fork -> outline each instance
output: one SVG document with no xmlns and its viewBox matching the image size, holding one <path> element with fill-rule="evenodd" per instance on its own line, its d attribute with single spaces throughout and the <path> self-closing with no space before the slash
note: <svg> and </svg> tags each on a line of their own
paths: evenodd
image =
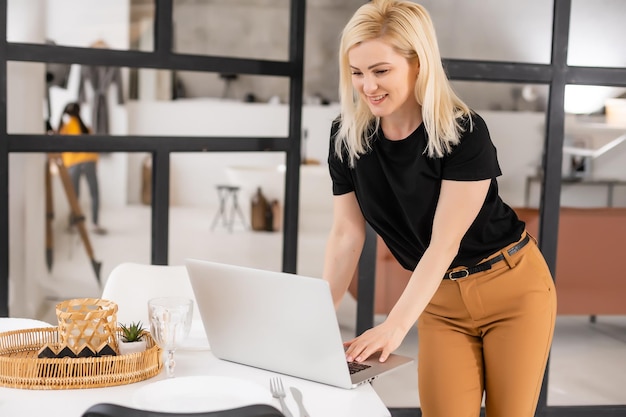
<svg viewBox="0 0 626 417">
<path fill-rule="evenodd" d="M 286 395 L 281 378 L 270 378 L 270 390 L 273 397 L 279 399 L 283 413 L 285 417 L 293 417 L 284 400 Z"/>
</svg>

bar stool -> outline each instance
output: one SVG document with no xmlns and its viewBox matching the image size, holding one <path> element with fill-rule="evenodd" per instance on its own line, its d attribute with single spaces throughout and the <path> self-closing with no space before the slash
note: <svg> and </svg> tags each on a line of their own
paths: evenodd
<svg viewBox="0 0 626 417">
<path fill-rule="evenodd" d="M 213 230 L 221 218 L 222 220 L 222 224 L 232 233 L 236 213 L 238 215 L 245 229 L 247 227 L 244 215 L 238 203 L 238 192 L 240 187 L 236 186 L 219 184 L 216 187 L 218 193 L 219 203 L 219 209 L 214 218 L 212 223 L 211 230 Z M 230 201 L 230 210 L 227 214 L 227 207 Z"/>
</svg>

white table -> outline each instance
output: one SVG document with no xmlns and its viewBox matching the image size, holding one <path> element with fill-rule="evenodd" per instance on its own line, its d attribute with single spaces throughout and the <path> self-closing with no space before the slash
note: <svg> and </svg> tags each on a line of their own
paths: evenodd
<svg viewBox="0 0 626 417">
<path fill-rule="evenodd" d="M 133 395 L 137 390 L 146 385 L 166 378 L 164 369 L 160 374 L 153 378 L 137 383 L 104 388 L 69 390 L 31 390 L 0 387 L 0 417 L 16 417 L 42 415 L 49 417 L 80 417 L 87 408 L 96 403 L 109 402 L 133 407 Z M 287 376 L 282 375 L 283 382 L 286 387 L 294 386 L 302 391 L 306 407 L 312 417 L 390 417 L 390 413 L 369 383 L 365 384 L 356 389 L 346 390 Z M 269 387 L 269 378 L 276 375 L 275 373 L 220 360 L 214 357 L 210 350 L 180 350 L 176 352 L 176 373 L 177 377 L 204 375 L 235 377 L 260 384 L 264 387 Z M 14 319 L 0 318 L 0 332 L 15 328 Z M 295 417 L 298 417 L 298 408 L 289 392 L 287 399 L 287 404 Z M 275 400 L 272 405 L 280 409 L 279 401 Z"/>
</svg>

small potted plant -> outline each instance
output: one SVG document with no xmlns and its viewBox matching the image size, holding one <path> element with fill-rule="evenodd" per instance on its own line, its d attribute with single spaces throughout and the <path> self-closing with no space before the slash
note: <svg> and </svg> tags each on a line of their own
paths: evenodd
<svg viewBox="0 0 626 417">
<path fill-rule="evenodd" d="M 128 325 L 120 323 L 121 336 L 119 337 L 118 346 L 121 355 L 145 351 L 146 347 L 146 341 L 144 337 L 145 330 L 141 321 L 136 322 L 132 322 Z"/>
</svg>

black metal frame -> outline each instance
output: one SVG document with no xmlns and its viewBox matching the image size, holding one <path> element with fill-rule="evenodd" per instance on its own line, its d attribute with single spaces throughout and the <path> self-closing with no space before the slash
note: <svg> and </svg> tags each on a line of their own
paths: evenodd
<svg viewBox="0 0 626 417">
<path fill-rule="evenodd" d="M 0 197 L 0 240 L 0 317 L 8 315 L 9 221 L 8 161 L 10 152 L 58 152 L 70 150 L 108 152 L 149 152 L 153 155 L 152 202 L 152 264 L 168 264 L 169 190 L 170 153 L 175 152 L 285 152 L 287 161 L 283 247 L 283 271 L 296 273 L 300 150 L 301 112 L 303 80 L 305 0 L 291 0 L 289 58 L 288 62 L 179 54 L 172 53 L 172 0 L 155 0 L 157 14 L 155 25 L 156 48 L 153 52 L 124 51 L 13 43 L 6 42 L 7 16 L 7 1 L 0 5 L 0 72 Z M 34 135 L 12 135 L 7 132 L 7 61 L 72 63 L 132 67 L 282 76 L 290 78 L 290 100 L 289 133 L 287 138 L 212 137 L 93 136 L 93 140 L 76 142 L 62 136 Z M 626 68 L 608 68 L 571 67 L 566 64 L 571 5 L 571 0 L 554 0 L 552 55 L 550 64 L 536 64 L 446 59 L 444 63 L 451 79 L 459 80 L 530 83 L 550 85 L 544 152 L 540 218 L 540 247 L 552 271 L 555 270 L 560 198 L 562 150 L 564 131 L 564 92 L 566 84 L 582 84 L 626 87 Z M 373 324 L 373 281 L 372 253 L 375 249 L 375 235 L 369 232 L 365 250 L 359 280 L 358 334 Z M 548 417 L 609 417 L 626 416 L 626 406 L 547 406 L 547 371 L 536 415 Z M 419 409 L 392 408 L 392 416 L 422 416 Z"/>
</svg>

